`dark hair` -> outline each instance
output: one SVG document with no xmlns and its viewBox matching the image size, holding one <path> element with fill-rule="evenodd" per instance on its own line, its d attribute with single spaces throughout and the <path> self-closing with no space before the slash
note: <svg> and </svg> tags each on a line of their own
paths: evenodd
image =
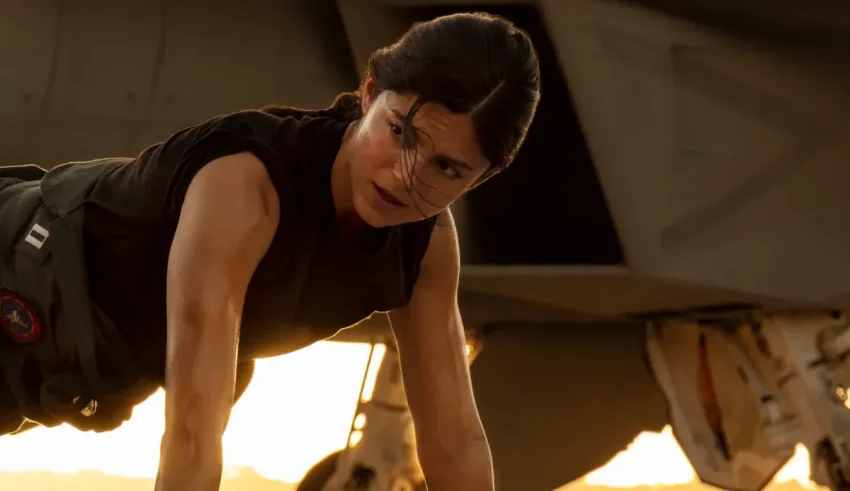
<svg viewBox="0 0 850 491">
<path fill-rule="evenodd" d="M 488 174 L 500 171 L 510 164 L 522 144 L 537 107 L 540 91 L 540 78 L 537 54 L 527 34 L 505 19 L 485 13 L 459 13 L 416 24 L 393 45 L 375 51 L 369 59 L 368 70 L 379 91 L 388 90 L 417 96 L 417 101 L 407 115 L 406 127 L 421 105 L 428 102 L 440 103 L 453 112 L 471 115 L 478 145 L 492 166 Z"/>
<path fill-rule="evenodd" d="M 528 35 L 504 18 L 484 13 L 458 13 L 415 24 L 394 44 L 377 50 L 370 55 L 366 74 L 374 80 L 377 92 L 387 90 L 416 96 L 417 100 L 407 115 L 404 131 L 410 137 L 411 122 L 417 110 L 426 102 L 439 103 L 454 113 L 471 114 L 478 145 L 492 166 L 485 177 L 502 170 L 510 164 L 521 146 L 536 111 L 540 95 L 540 78 L 538 56 Z M 362 117 L 358 93 L 346 93 L 338 96 L 331 108 L 315 112 L 323 115 L 356 118 Z"/>
</svg>

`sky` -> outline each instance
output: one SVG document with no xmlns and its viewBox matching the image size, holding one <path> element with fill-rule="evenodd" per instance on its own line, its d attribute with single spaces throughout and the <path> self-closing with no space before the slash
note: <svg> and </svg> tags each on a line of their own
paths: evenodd
<svg viewBox="0 0 850 491">
<path fill-rule="evenodd" d="M 293 487 L 283 484 L 297 482 L 316 461 L 345 445 L 370 348 L 363 344 L 322 342 L 292 354 L 258 361 L 254 379 L 243 397 L 234 408 L 224 441 L 226 469 L 222 491 L 291 491 Z M 122 491 L 150 490 L 158 466 L 159 444 L 164 424 L 164 394 L 160 391 L 136 408 L 132 419 L 114 432 L 104 434 L 84 433 L 67 426 L 50 429 L 38 428 L 15 437 L 0 437 L 0 489 L 27 491 L 54 489 L 61 480 L 63 489 L 95 491 L 121 487 Z M 644 432 L 606 465 L 589 474 L 580 482 L 560 489 L 566 491 L 595 487 L 677 486 L 695 482 L 693 470 L 667 427 L 660 433 Z M 808 456 L 802 446 L 774 481 L 778 483 L 796 483 L 795 489 L 816 489 L 808 480 Z M 381 356 L 375 356 L 372 364 L 379 362 Z M 714 489 L 700 486 L 692 489 Z"/>
</svg>

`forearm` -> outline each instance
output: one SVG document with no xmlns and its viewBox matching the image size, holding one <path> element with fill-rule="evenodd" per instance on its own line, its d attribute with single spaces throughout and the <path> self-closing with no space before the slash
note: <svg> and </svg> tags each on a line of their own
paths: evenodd
<svg viewBox="0 0 850 491">
<path fill-rule="evenodd" d="M 221 444 L 201 444 L 188 437 L 176 437 L 170 436 L 166 433 L 162 441 L 161 448 L 160 463 L 154 491 L 219 491 L 223 465 L 222 448 Z"/>
<path fill-rule="evenodd" d="M 422 442 L 418 445 L 420 462 L 430 491 L 494 491 L 493 467 L 491 452 L 486 438 L 483 433 L 477 437 L 453 442 L 445 442 L 441 445 L 432 442 L 428 443 Z"/>
</svg>

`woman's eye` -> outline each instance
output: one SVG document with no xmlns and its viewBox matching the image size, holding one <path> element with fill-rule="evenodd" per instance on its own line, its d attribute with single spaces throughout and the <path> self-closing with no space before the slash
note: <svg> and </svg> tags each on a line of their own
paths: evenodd
<svg viewBox="0 0 850 491">
<path fill-rule="evenodd" d="M 395 137 L 401 137 L 403 133 L 403 128 L 393 123 L 389 123 L 390 131 Z"/>
<path fill-rule="evenodd" d="M 461 177 L 461 176 L 457 169 L 449 163 L 445 161 L 441 160 L 436 160 L 435 165 L 440 172 L 447 177 L 451 179 L 457 179 Z"/>
</svg>

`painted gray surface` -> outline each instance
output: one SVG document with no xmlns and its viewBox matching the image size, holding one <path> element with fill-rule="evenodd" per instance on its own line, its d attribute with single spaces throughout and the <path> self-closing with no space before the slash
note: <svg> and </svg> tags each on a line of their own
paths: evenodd
<svg viewBox="0 0 850 491">
<path fill-rule="evenodd" d="M 275 103 L 320 107 L 327 105 L 339 91 L 356 88 L 357 80 L 334 5 L 324 2 L 249 0 L 239 2 L 154 0 L 144 2 L 5 0 L 0 3 L 0 58 L 4 67 L 0 74 L 0 164 L 35 163 L 49 168 L 62 162 L 114 155 L 134 155 L 179 129 L 218 114 Z"/>
</svg>

